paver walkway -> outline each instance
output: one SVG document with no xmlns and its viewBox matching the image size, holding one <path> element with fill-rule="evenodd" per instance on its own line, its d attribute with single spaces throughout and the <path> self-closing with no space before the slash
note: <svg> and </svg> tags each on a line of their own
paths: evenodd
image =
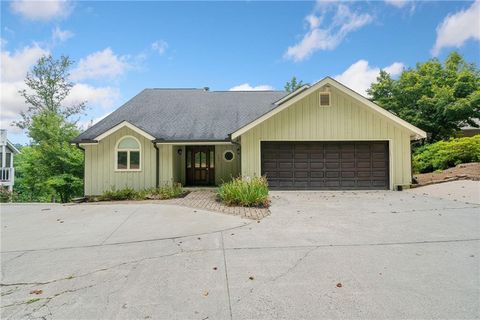
<svg viewBox="0 0 480 320">
<path fill-rule="evenodd" d="M 269 208 L 263 208 L 227 206 L 218 201 L 217 201 L 215 192 L 208 190 L 191 191 L 187 196 L 181 198 L 166 200 L 165 203 L 175 204 L 192 208 L 195 208 L 235 215 L 250 219 L 259 220 L 270 214 Z"/>
</svg>

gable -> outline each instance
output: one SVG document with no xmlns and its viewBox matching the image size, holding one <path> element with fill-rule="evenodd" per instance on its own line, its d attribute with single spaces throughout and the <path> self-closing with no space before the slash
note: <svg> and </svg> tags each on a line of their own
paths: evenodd
<svg viewBox="0 0 480 320">
<path fill-rule="evenodd" d="M 327 130 L 333 124 L 338 127 L 347 127 L 358 124 L 358 126 L 367 125 L 371 114 L 374 119 L 380 119 L 409 133 L 412 138 L 425 138 L 426 134 L 423 130 L 419 129 L 377 105 L 350 89 L 330 78 L 326 78 L 305 90 L 303 87 L 292 94 L 291 98 L 284 102 L 280 101 L 275 109 L 263 115 L 247 125 L 232 133 L 230 138 L 234 139 L 237 138 L 278 114 L 288 112 L 294 118 L 297 112 L 310 114 L 305 119 L 305 126 L 318 126 L 320 130 Z M 331 106 L 327 107 L 320 106 L 320 94 L 327 92 L 331 93 Z M 291 109 L 300 108 L 302 109 L 292 113 Z M 363 112 L 369 115 L 362 119 Z"/>
</svg>

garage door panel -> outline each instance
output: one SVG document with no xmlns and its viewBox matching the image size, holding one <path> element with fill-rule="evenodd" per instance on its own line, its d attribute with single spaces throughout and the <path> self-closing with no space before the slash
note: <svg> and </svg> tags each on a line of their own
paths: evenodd
<svg viewBox="0 0 480 320">
<path fill-rule="evenodd" d="M 350 169 L 355 168 L 355 163 L 353 162 L 346 162 L 342 161 L 341 166 L 342 169 Z"/>
<path fill-rule="evenodd" d="M 294 177 L 297 178 L 308 178 L 309 176 L 309 172 L 307 171 L 295 171 L 294 173 Z"/>
<path fill-rule="evenodd" d="M 309 163 L 304 161 L 295 161 L 294 166 L 295 169 L 308 169 L 309 167 Z"/>
<path fill-rule="evenodd" d="M 340 167 L 340 163 L 336 162 L 327 162 L 325 165 L 327 170 L 335 169 L 339 169 Z"/>
<path fill-rule="evenodd" d="M 313 178 L 324 178 L 324 172 L 322 171 L 311 171 L 310 173 L 310 177 Z"/>
<path fill-rule="evenodd" d="M 290 170 L 294 167 L 293 166 L 292 162 L 284 161 L 278 161 L 278 166 L 276 167 L 280 170 Z"/>
<path fill-rule="evenodd" d="M 371 166 L 371 165 L 370 161 L 366 162 L 368 161 L 357 161 L 356 166 L 358 168 L 370 168 Z"/>
<path fill-rule="evenodd" d="M 389 156 L 388 149 L 388 142 L 349 142 L 335 141 L 322 142 L 318 141 L 300 142 L 278 142 L 262 142 L 261 146 L 262 168 L 262 174 L 266 174 L 267 178 L 272 189 L 315 189 L 319 190 L 338 189 L 388 189 L 389 184 L 388 163 Z"/>
<path fill-rule="evenodd" d="M 310 169 L 313 170 L 320 169 L 324 169 L 324 162 L 315 162 L 311 161 L 310 164 Z"/>
<path fill-rule="evenodd" d="M 273 170 L 277 169 L 277 162 L 275 161 L 264 161 L 264 169 L 267 170 Z"/>
<path fill-rule="evenodd" d="M 354 178 L 355 176 L 355 172 L 353 171 L 342 171 L 341 173 L 341 177 L 344 178 Z"/>
</svg>

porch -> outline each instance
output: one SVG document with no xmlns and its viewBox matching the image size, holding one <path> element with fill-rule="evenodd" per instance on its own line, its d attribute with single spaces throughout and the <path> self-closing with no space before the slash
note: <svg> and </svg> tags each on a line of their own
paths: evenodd
<svg viewBox="0 0 480 320">
<path fill-rule="evenodd" d="M 163 185 L 171 183 L 180 183 L 184 186 L 189 187 L 208 187 L 217 186 L 241 174 L 241 161 L 240 146 L 229 142 L 224 142 L 204 143 L 200 142 L 198 143 L 175 144 L 167 143 L 156 143 L 159 150 L 159 184 Z"/>
</svg>

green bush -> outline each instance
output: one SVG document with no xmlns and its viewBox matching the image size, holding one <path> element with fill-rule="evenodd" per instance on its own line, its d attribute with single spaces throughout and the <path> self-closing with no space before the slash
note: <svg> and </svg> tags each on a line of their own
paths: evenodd
<svg viewBox="0 0 480 320">
<path fill-rule="evenodd" d="M 104 201 L 127 200 L 139 200 L 143 198 L 141 193 L 136 191 L 132 188 L 126 188 L 117 190 L 114 188 L 108 191 L 105 191 L 97 200 Z"/>
<path fill-rule="evenodd" d="M 255 206 L 264 207 L 268 206 L 268 183 L 266 177 L 255 177 L 251 179 L 236 178 L 229 182 L 223 183 L 218 190 L 218 195 L 221 201 L 227 205 L 237 205 L 249 207 Z"/>
<path fill-rule="evenodd" d="M 16 202 L 16 195 L 14 192 L 7 190 L 9 189 L 1 186 L 0 187 L 0 203 Z"/>
<path fill-rule="evenodd" d="M 159 199 L 163 200 L 181 197 L 185 195 L 185 191 L 183 189 L 181 184 L 177 183 L 172 185 L 167 185 L 157 188 L 150 189 L 145 191 L 145 195 L 147 198 L 154 199 Z"/>
<path fill-rule="evenodd" d="M 180 184 L 175 184 L 171 186 L 167 185 L 157 188 L 153 188 L 140 191 L 137 191 L 132 188 L 126 188 L 117 190 L 114 188 L 108 191 L 105 191 L 102 195 L 97 198 L 97 200 L 102 201 L 130 200 L 158 199 L 162 200 L 180 197 L 184 195 L 185 192 Z"/>
<path fill-rule="evenodd" d="M 480 161 L 480 135 L 462 138 L 452 139 L 448 141 L 441 141 L 431 144 L 423 146 L 415 150 L 413 157 L 413 167 L 415 172 L 419 173 L 423 173 L 446 169 L 450 167 L 453 167 L 461 163 L 477 162 Z"/>
</svg>

